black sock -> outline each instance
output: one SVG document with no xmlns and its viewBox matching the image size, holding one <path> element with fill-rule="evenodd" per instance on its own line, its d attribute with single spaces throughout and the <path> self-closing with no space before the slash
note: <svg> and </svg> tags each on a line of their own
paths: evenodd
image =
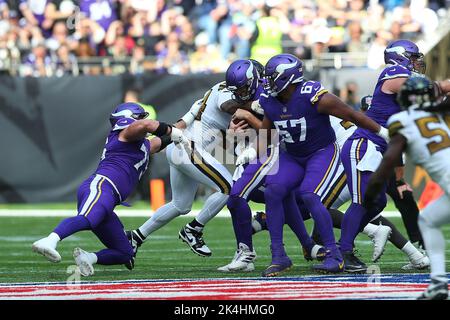
<svg viewBox="0 0 450 320">
<path fill-rule="evenodd" d="M 203 229 L 204 225 L 200 223 L 195 219 L 193 219 L 189 224 L 188 222 L 188 226 L 192 229 L 196 229 L 194 230 L 201 231 L 199 230 Z"/>
<path fill-rule="evenodd" d="M 344 215 L 345 214 L 340 211 L 336 209 L 328 209 L 329 212 L 332 218 L 334 228 L 341 229 L 341 225 L 343 220 Z"/>
<path fill-rule="evenodd" d="M 417 242 L 423 247 L 423 241 L 418 224 L 419 208 L 418 210 L 417 204 L 411 191 L 403 191 L 403 198 L 400 198 L 395 182 L 395 179 L 391 179 L 390 183 L 388 185 L 387 192 L 394 202 L 396 207 L 400 213 L 408 236 L 411 242 Z"/>
<path fill-rule="evenodd" d="M 378 218 L 370 222 L 370 223 L 378 225 L 381 223 L 383 225 L 389 226 L 392 230 L 392 232 L 390 236 L 389 241 L 394 244 L 397 248 L 401 250 L 406 244 L 408 241 L 398 230 L 395 226 L 394 224 L 384 217 L 383 218 L 382 216 Z"/>
</svg>

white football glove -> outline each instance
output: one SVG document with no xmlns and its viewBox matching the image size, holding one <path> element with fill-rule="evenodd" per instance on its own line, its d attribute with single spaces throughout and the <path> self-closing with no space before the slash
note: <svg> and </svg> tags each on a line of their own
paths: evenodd
<svg viewBox="0 0 450 320">
<path fill-rule="evenodd" d="M 170 136 L 172 141 L 175 143 L 188 144 L 190 143 L 190 140 L 183 134 L 182 130 L 179 129 L 175 127 L 172 127 L 171 134 Z"/>
<path fill-rule="evenodd" d="M 249 148 L 245 150 L 237 157 L 236 164 L 237 166 L 245 164 L 250 162 L 255 159 L 256 159 L 257 155 L 257 153 L 255 149 L 253 148 Z"/>
<path fill-rule="evenodd" d="M 381 126 L 380 131 L 376 134 L 378 135 L 383 138 L 384 138 L 386 142 L 389 142 L 389 133 L 388 129 L 385 128 Z"/>
<path fill-rule="evenodd" d="M 257 101 L 253 101 L 251 105 L 251 110 L 260 115 L 264 115 L 264 110 L 261 106 L 259 102 L 259 100 L 255 100 Z"/>
</svg>

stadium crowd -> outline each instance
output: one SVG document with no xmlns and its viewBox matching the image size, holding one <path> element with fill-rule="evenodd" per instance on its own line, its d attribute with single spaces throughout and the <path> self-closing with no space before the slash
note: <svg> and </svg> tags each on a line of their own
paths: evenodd
<svg viewBox="0 0 450 320">
<path fill-rule="evenodd" d="M 325 52 L 368 52 L 368 67 L 376 68 L 383 64 L 382 53 L 388 41 L 402 38 L 414 40 L 418 37 L 435 31 L 439 23 L 439 19 L 447 14 L 448 0 L 230 0 L 0 0 L 0 71 L 22 76 L 60 76 L 66 74 L 112 74 L 126 72 L 136 74 L 147 72 L 178 74 L 223 72 L 233 59 L 251 57 L 264 63 L 272 56 L 284 52 L 292 53 L 303 59 L 312 59 Z"/>
</svg>

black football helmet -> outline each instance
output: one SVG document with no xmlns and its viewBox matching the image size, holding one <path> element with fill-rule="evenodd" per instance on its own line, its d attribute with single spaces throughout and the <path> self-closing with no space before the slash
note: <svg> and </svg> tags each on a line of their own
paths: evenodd
<svg viewBox="0 0 450 320">
<path fill-rule="evenodd" d="M 256 69 L 259 75 L 259 79 L 262 79 L 264 75 L 264 67 L 261 63 L 256 60 L 252 59 L 249 59 L 249 60 L 253 65 Z"/>
<path fill-rule="evenodd" d="M 372 100 L 372 95 L 367 95 L 361 98 L 361 105 L 360 110 L 364 112 L 365 112 L 370 108 Z"/>
<path fill-rule="evenodd" d="M 407 110 L 408 108 L 412 108 L 427 111 L 432 111 L 437 104 L 437 99 L 435 90 L 433 82 L 427 77 L 423 75 L 412 75 L 405 81 L 397 95 L 397 101 L 399 105 L 402 110 Z"/>
</svg>

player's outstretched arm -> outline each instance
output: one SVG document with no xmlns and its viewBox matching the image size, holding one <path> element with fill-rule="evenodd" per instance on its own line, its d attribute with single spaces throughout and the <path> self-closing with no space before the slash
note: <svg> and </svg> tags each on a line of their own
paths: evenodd
<svg viewBox="0 0 450 320">
<path fill-rule="evenodd" d="M 123 142 L 131 142 L 140 140 L 146 137 L 148 133 L 152 134 L 158 132 L 157 136 L 161 136 L 165 134 L 171 134 L 171 127 L 164 123 L 156 120 L 144 119 L 142 120 L 138 120 L 134 122 L 120 132 L 119 136 L 119 140 Z"/>
<path fill-rule="evenodd" d="M 191 125 L 194 121 L 199 115 L 201 109 L 204 109 L 203 99 L 199 99 L 193 103 L 189 111 L 174 124 L 175 127 L 179 129 L 184 129 Z"/>
<path fill-rule="evenodd" d="M 388 138 L 388 130 L 382 127 L 377 123 L 365 115 L 361 112 L 356 111 L 349 106 L 345 103 L 339 98 L 333 94 L 329 93 L 325 93 L 319 101 L 317 105 L 317 110 L 321 113 L 332 115 L 341 119 L 352 122 L 359 127 L 367 129 L 373 132 L 378 134 L 387 140 Z"/>
<path fill-rule="evenodd" d="M 407 144 L 407 140 L 403 135 L 399 134 L 395 134 L 391 139 L 387 151 L 383 154 L 383 159 L 380 165 L 376 171 L 372 174 L 367 187 L 364 198 L 364 206 L 368 209 L 372 208 L 378 195 L 382 190 L 383 186 L 389 179 L 392 175 L 394 171 L 395 167 L 401 165 L 400 161 L 402 153 L 405 149 Z"/>
</svg>

